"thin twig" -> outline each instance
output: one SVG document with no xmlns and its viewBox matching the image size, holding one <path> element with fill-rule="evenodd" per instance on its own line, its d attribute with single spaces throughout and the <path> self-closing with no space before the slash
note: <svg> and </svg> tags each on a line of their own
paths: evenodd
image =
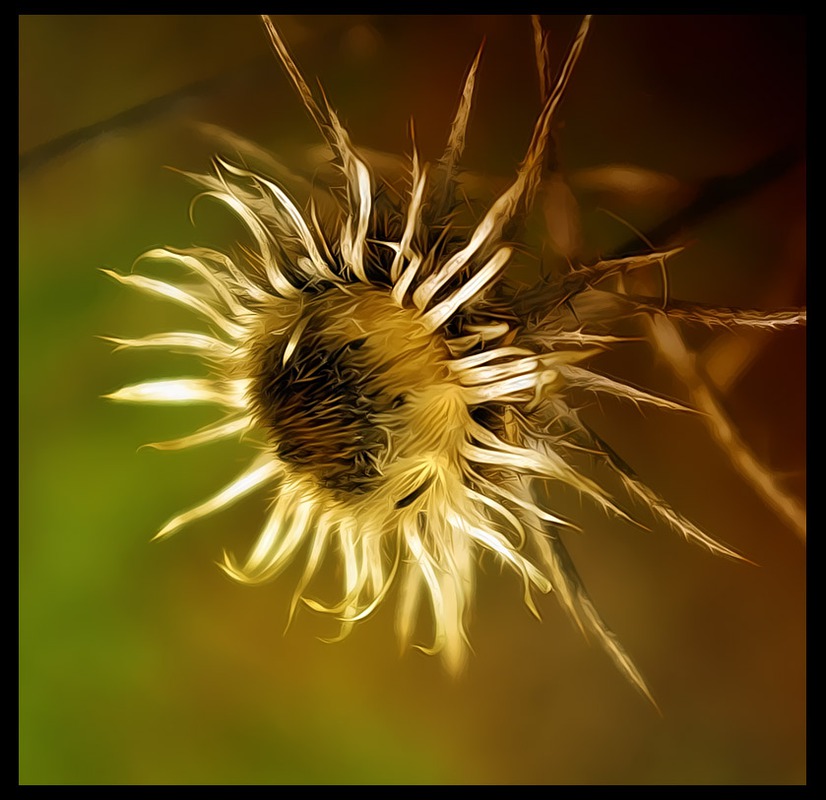
<svg viewBox="0 0 826 800">
<path fill-rule="evenodd" d="M 645 316 L 644 324 L 652 342 L 674 372 L 685 384 L 690 394 L 693 405 L 704 414 L 705 424 L 728 457 L 735 468 L 777 514 L 787 521 L 802 542 L 806 541 L 806 513 L 799 501 L 782 488 L 771 473 L 757 458 L 744 442 L 715 395 L 713 390 L 698 369 L 695 356 L 685 344 L 675 324 L 664 315 Z"/>
<path fill-rule="evenodd" d="M 150 99 L 104 119 L 66 133 L 32 148 L 19 156 L 19 175 L 44 167 L 52 161 L 85 144 L 91 143 L 105 135 L 126 130 L 157 119 L 178 109 L 188 101 L 203 97 L 237 83 L 247 83 L 254 74 L 272 70 L 269 58 L 258 57 L 236 69 L 196 81 L 166 94 Z"/>
</svg>

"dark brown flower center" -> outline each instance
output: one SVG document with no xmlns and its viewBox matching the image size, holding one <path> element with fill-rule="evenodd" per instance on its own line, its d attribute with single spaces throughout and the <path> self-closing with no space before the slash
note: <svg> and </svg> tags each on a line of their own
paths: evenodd
<svg viewBox="0 0 826 800">
<path fill-rule="evenodd" d="M 302 472 L 309 473 L 324 487 L 350 493 L 366 492 L 382 477 L 382 467 L 391 448 L 398 453 L 405 436 L 405 406 L 413 394 L 441 371 L 442 348 L 434 346 L 432 336 L 425 336 L 411 311 L 398 308 L 383 291 L 373 290 L 345 294 L 335 289 L 314 300 L 291 328 L 282 334 L 262 333 L 253 344 L 251 366 L 252 376 L 251 395 L 260 422 L 265 426 L 280 458 Z"/>
</svg>

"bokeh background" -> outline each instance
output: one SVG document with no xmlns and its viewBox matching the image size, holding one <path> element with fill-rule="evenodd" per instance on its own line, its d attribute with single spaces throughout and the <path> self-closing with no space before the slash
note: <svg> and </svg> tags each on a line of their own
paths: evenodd
<svg viewBox="0 0 826 800">
<path fill-rule="evenodd" d="M 258 530 L 265 499 L 251 499 L 160 544 L 148 540 L 165 520 L 232 478 L 249 456 L 235 443 L 176 454 L 137 449 L 142 443 L 180 436 L 215 418 L 211 410 L 119 406 L 99 398 L 124 384 L 196 370 L 187 358 L 135 352 L 115 354 L 97 335 L 142 335 L 182 320 L 178 310 L 118 286 L 97 269 L 128 270 L 137 255 L 155 245 L 226 244 L 232 229 L 220 214 L 198 207 L 193 228 L 186 214 L 193 187 L 163 166 L 204 170 L 215 146 L 197 128 L 198 121 L 223 125 L 298 164 L 319 138 L 275 62 L 257 17 L 20 16 L 20 253 L 20 782 L 24 784 L 283 783 L 799 784 L 805 781 L 805 573 L 802 541 L 738 475 L 700 421 L 605 403 L 587 410 L 595 424 L 642 476 L 705 529 L 748 555 L 757 567 L 717 559 L 660 528 L 646 531 L 574 507 L 585 528 L 567 541 L 595 601 L 648 680 L 663 714 L 656 713 L 568 621 L 552 596 L 540 598 L 541 624 L 524 609 L 517 582 L 489 566 L 480 579 L 472 635 L 475 654 L 463 678 L 448 678 L 439 662 L 411 649 L 400 656 L 393 634 L 392 602 L 340 644 L 323 643 L 335 630 L 306 609 L 283 634 L 296 568 L 265 588 L 234 585 L 213 564 L 224 547 L 244 551 Z M 590 253 L 607 252 L 631 236 L 603 207 L 648 230 L 712 177 L 739 174 L 780 148 L 804 146 L 805 40 L 803 17 L 597 17 L 555 127 L 562 165 L 571 173 L 606 164 L 633 164 L 673 177 L 683 189 L 670 197 L 582 193 L 582 224 Z M 409 116 L 425 159 L 440 156 L 466 66 L 486 38 L 464 164 L 478 173 L 507 178 L 523 154 L 539 104 L 529 18 L 519 17 L 277 17 L 307 77 L 318 76 L 358 144 L 393 153 L 409 152 Z M 681 231 L 690 250 L 671 264 L 671 296 L 726 305 L 767 308 L 805 303 L 805 170 L 801 159 L 783 175 Z M 756 356 L 725 396 L 726 407 L 750 447 L 800 503 L 805 502 L 805 331 L 743 337 Z M 645 346 L 615 366 L 636 381 L 683 398 L 686 393 Z M 548 16 L 552 58 L 559 60 L 578 25 L 577 18 Z M 702 351 L 712 334 L 694 331 L 688 341 Z"/>
</svg>

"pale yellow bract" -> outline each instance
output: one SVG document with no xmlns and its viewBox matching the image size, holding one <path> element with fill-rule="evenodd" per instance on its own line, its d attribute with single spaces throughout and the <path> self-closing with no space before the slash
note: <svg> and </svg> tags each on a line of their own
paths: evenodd
<svg viewBox="0 0 826 800">
<path fill-rule="evenodd" d="M 269 581 L 302 552 L 306 563 L 294 599 L 340 618 L 343 634 L 377 608 L 395 586 L 398 593 L 397 628 L 403 642 L 412 638 L 421 601 L 430 603 L 434 637 L 424 651 L 442 654 L 450 670 L 459 671 L 468 653 L 467 628 L 480 556 L 490 554 L 522 579 L 526 604 L 536 613 L 531 595 L 553 591 L 581 627 L 593 633 L 623 672 L 650 698 L 644 680 L 590 602 L 560 538 L 560 529 L 572 524 L 546 507 L 546 482 L 566 483 L 613 515 L 627 516 L 598 484 L 571 465 L 568 448 L 590 449 L 661 522 L 717 554 L 740 557 L 705 534 L 637 479 L 583 423 L 566 397 L 572 387 L 684 412 L 687 407 L 594 373 L 586 365 L 589 357 L 624 340 L 610 329 L 614 318 L 660 313 L 596 285 L 607 277 L 664 261 L 673 251 L 579 266 L 568 275 L 579 280 L 548 287 L 543 301 L 526 314 L 499 280 L 514 257 L 515 226 L 530 208 L 541 179 L 552 118 L 585 41 L 591 18 L 585 18 L 554 85 L 544 87 L 546 99 L 516 179 L 467 231 L 453 224 L 455 172 L 462 149 L 479 58 L 470 67 L 444 156 L 435 166 L 421 165 L 414 149 L 408 197 L 393 208 L 376 191 L 381 184 L 324 99 L 318 103 L 269 18 L 263 18 L 276 52 L 330 148 L 344 181 L 337 216 L 320 223 L 315 206 L 306 215 L 278 182 L 225 158 L 216 158 L 214 174 L 193 176 L 204 192 L 230 209 L 247 227 L 254 247 L 245 261 L 211 249 L 154 249 L 142 258 L 173 262 L 200 281 L 196 290 L 137 274 L 110 274 L 120 282 L 187 307 L 209 324 L 213 333 L 170 332 L 139 339 L 111 339 L 121 347 L 162 349 L 200 355 L 216 377 L 154 381 L 128 386 L 109 396 L 115 400 L 158 403 L 214 403 L 226 411 L 218 422 L 187 437 L 154 446 L 174 450 L 259 431 L 263 445 L 248 468 L 231 483 L 198 506 L 171 519 L 157 534 L 161 538 L 260 489 L 276 493 L 262 532 L 245 560 L 225 554 L 223 569 L 244 584 Z M 308 595 L 308 588 L 326 558 L 338 559 L 343 580 L 342 597 L 327 607 Z M 753 315 L 751 324 L 778 325 L 802 321 Z M 731 324 L 750 324 L 731 311 Z"/>
</svg>

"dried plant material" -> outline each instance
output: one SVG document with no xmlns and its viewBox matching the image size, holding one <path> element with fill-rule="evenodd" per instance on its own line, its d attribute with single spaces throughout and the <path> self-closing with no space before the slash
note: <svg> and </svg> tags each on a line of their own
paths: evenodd
<svg viewBox="0 0 826 800">
<path fill-rule="evenodd" d="M 241 158 L 215 157 L 212 173 L 187 176 L 210 198 L 237 215 L 250 239 L 233 255 L 207 248 L 150 250 L 143 258 L 169 263 L 195 281 L 195 286 L 143 275 L 108 273 L 121 283 L 190 310 L 207 325 L 207 332 L 170 331 L 139 339 L 111 338 L 118 348 L 160 348 L 199 355 L 213 375 L 142 382 L 111 393 L 114 400 L 153 403 L 210 403 L 224 410 L 222 419 L 188 436 L 152 446 L 172 450 L 242 436 L 258 452 L 237 478 L 195 507 L 171 518 L 156 535 L 162 538 L 259 490 L 273 497 L 262 531 L 245 558 L 225 553 L 221 566 L 233 579 L 252 585 L 272 580 L 301 553 L 306 557 L 290 613 L 302 604 L 338 618 L 342 637 L 398 590 L 396 626 L 402 641 L 413 639 L 421 606 L 429 606 L 433 638 L 415 646 L 441 655 L 450 671 L 459 672 L 468 656 L 468 628 L 480 560 L 492 559 L 521 579 L 526 605 L 535 613 L 534 594 L 554 592 L 579 626 L 595 638 L 630 681 L 650 700 L 643 677 L 594 607 L 563 544 L 561 530 L 575 525 L 553 508 L 553 486 L 563 484 L 609 515 L 631 521 L 630 513 L 569 457 L 572 446 L 588 449 L 618 475 L 627 495 L 684 538 L 722 556 L 742 557 L 703 532 L 642 483 L 580 422 L 570 398 L 577 392 L 608 394 L 663 413 L 691 411 L 682 404 L 601 374 L 589 366 L 594 355 L 635 339 L 617 330 L 619 321 L 648 319 L 659 345 L 678 364 L 689 358 L 660 323 L 667 317 L 730 327 L 741 324 L 774 328 L 803 323 L 804 317 L 668 306 L 654 309 L 647 298 L 626 296 L 615 284 L 638 269 L 661 268 L 678 249 L 584 264 L 573 263 L 579 240 L 578 209 L 568 186 L 546 166 L 554 117 L 592 24 L 586 16 L 553 82 L 550 78 L 547 38 L 535 17 L 534 33 L 543 102 L 525 155 L 511 182 L 469 223 L 460 221 L 457 170 L 464 145 L 481 51 L 467 71 L 444 155 L 434 166 L 422 163 L 414 147 L 409 162 L 358 149 L 325 96 L 309 86 L 271 19 L 263 17 L 274 51 L 322 136 L 330 170 L 318 201 L 305 210 L 293 195 L 307 180 L 288 169 L 236 136 L 217 134 Z M 528 289 L 509 283 L 508 271 L 532 262 L 520 234 L 542 188 L 550 240 L 572 263 L 569 272 Z M 316 595 L 315 578 L 328 559 L 339 565 L 340 595 L 326 603 Z M 409 172 L 402 191 L 394 183 L 401 163 Z M 552 206 L 564 207 L 557 229 Z M 701 395 L 694 405 L 707 412 L 708 402 Z"/>
</svg>

